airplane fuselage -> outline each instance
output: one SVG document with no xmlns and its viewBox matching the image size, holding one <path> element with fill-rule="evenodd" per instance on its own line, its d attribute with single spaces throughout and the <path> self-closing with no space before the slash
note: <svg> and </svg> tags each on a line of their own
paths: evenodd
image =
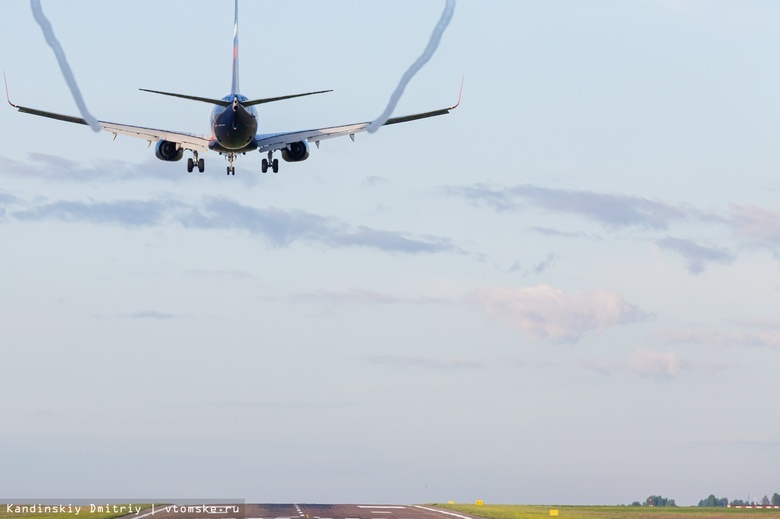
<svg viewBox="0 0 780 519">
<path fill-rule="evenodd" d="M 211 119 L 212 134 L 213 138 L 209 146 L 212 150 L 224 152 L 244 152 L 256 149 L 255 137 L 257 133 L 258 126 L 256 109 L 252 106 L 246 107 L 241 103 L 249 101 L 245 96 L 238 94 L 231 94 L 222 99 L 230 103 L 227 107 L 217 105 L 212 112 Z"/>
</svg>

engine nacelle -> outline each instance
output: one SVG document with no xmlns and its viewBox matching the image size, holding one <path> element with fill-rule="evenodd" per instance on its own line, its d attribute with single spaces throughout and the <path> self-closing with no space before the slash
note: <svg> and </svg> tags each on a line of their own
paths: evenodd
<svg viewBox="0 0 780 519">
<path fill-rule="evenodd" d="M 161 140 L 157 142 L 155 154 L 157 158 L 164 161 L 178 161 L 182 159 L 184 151 L 183 149 L 178 147 L 177 143 Z"/>
<path fill-rule="evenodd" d="M 309 157 L 309 147 L 306 141 L 300 141 L 288 145 L 281 150 L 283 160 L 287 162 L 297 162 L 305 160 Z"/>
</svg>

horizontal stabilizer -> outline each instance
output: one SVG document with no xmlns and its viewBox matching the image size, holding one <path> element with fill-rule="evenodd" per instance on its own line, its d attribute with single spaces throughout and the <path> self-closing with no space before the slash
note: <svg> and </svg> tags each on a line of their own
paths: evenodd
<svg viewBox="0 0 780 519">
<path fill-rule="evenodd" d="M 138 89 L 142 91 L 175 97 L 191 100 L 212 104 L 226 107 L 230 105 L 230 102 L 228 101 L 217 99 L 213 99 L 201 97 L 187 95 L 160 91 L 144 89 Z"/>
<path fill-rule="evenodd" d="M 230 105 L 231 101 L 194 96 L 146 89 L 138 89 L 142 91 L 180 98 L 197 101 L 220 106 L 226 107 Z M 285 96 L 252 100 L 241 102 L 242 105 L 247 107 L 257 105 L 312 95 L 332 92 L 332 90 L 319 91 Z"/>
<path fill-rule="evenodd" d="M 251 106 L 268 103 L 289 99 L 319 94 L 331 92 L 334 90 L 322 90 L 324 91 L 319 91 L 300 94 L 290 95 L 278 97 L 270 98 L 258 99 L 249 101 L 242 103 L 245 106 Z"/>
</svg>

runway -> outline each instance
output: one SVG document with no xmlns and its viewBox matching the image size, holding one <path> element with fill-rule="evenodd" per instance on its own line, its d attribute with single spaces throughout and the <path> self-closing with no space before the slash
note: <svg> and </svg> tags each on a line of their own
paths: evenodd
<svg viewBox="0 0 780 519">
<path fill-rule="evenodd" d="M 281 505 L 246 504 L 245 509 L 245 519 L 474 519 L 469 516 L 444 510 L 438 510 L 427 506 L 407 505 L 401 505 L 333 504 L 329 505 L 321 504 L 301 504 Z"/>
<path fill-rule="evenodd" d="M 127 515 L 120 519 L 473 519 L 475 517 L 420 505 L 398 505 L 386 504 L 380 505 L 358 504 L 250 504 L 228 505 L 198 505 L 190 501 L 188 504 L 172 505 L 158 505 L 152 510 L 147 509 L 138 514 Z"/>
</svg>

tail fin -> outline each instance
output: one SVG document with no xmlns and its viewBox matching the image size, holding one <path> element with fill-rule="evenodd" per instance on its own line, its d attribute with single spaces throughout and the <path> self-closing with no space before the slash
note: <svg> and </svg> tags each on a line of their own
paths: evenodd
<svg viewBox="0 0 780 519">
<path fill-rule="evenodd" d="M 239 93 L 239 59 L 238 52 L 239 48 L 238 29 L 238 0 L 235 0 L 235 15 L 234 30 L 233 53 L 233 68 L 232 81 L 231 94 L 235 95 Z"/>
</svg>

